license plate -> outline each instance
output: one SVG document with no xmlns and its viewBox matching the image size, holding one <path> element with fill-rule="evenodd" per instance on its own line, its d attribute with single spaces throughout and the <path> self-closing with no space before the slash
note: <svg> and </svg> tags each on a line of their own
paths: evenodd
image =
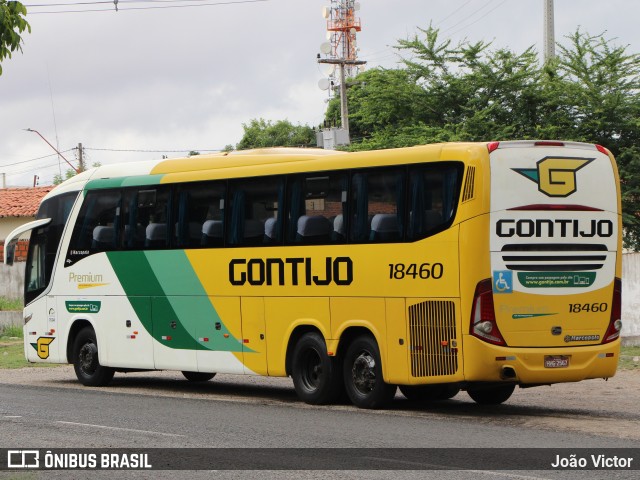
<svg viewBox="0 0 640 480">
<path fill-rule="evenodd" d="M 544 361 L 544 368 L 567 368 L 569 365 L 569 356 L 545 356 Z"/>
</svg>

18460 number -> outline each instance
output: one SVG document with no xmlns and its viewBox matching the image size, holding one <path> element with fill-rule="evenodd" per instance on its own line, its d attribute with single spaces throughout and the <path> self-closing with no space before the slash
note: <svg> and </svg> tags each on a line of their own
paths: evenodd
<svg viewBox="0 0 640 480">
<path fill-rule="evenodd" d="M 583 304 L 569 304 L 569 313 L 576 313 L 589 312 L 593 313 L 600 312 L 606 312 L 608 309 L 608 303 L 587 303 Z"/>
<path fill-rule="evenodd" d="M 432 278 L 433 279 L 439 279 L 443 276 L 444 268 L 442 263 L 429 263 L 415 264 L 393 263 L 389 265 L 389 278 L 399 280 L 409 277 L 415 279 L 419 278 L 424 280 Z"/>
</svg>

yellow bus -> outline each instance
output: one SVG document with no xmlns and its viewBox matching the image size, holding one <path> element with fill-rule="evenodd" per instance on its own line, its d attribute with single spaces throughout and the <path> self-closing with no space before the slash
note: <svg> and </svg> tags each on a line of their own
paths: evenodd
<svg viewBox="0 0 640 480">
<path fill-rule="evenodd" d="M 16 229 L 6 241 L 5 260 L 10 265 L 17 237 L 31 231 L 25 283 L 24 346 L 28 362 L 72 363 L 80 383 L 93 386 L 106 385 L 118 370 L 181 370 L 189 381 L 207 381 L 217 373 L 290 376 L 300 399 L 311 404 L 330 404 L 345 394 L 359 408 L 379 408 L 392 400 L 398 387 L 408 399 L 445 400 L 464 390 L 479 404 L 498 404 L 508 399 L 515 388 L 614 376 L 620 343 L 621 215 L 619 181 L 614 157 L 602 146 L 568 142 L 520 141 L 485 143 L 449 143 L 379 151 L 347 153 L 308 149 L 269 149 L 97 167 L 64 182 L 44 198 L 35 221 Z"/>
</svg>

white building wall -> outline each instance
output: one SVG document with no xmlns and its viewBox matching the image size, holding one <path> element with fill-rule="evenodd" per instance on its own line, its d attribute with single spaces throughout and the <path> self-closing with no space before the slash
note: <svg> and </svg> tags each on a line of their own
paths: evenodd
<svg viewBox="0 0 640 480">
<path fill-rule="evenodd" d="M 640 345 L 640 253 L 628 253 L 623 254 L 622 269 L 622 318 L 623 324 L 622 331 L 622 335 L 624 343 L 630 345 Z"/>
<path fill-rule="evenodd" d="M 12 231 L 19 226 L 32 221 L 36 218 L 34 217 L 4 217 L 0 219 L 0 242 L 3 242 L 11 231 Z"/>
</svg>

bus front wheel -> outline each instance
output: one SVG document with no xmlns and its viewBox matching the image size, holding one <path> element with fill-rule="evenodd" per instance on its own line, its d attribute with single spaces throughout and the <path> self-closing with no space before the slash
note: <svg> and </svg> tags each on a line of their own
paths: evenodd
<svg viewBox="0 0 640 480">
<path fill-rule="evenodd" d="M 98 346 L 95 333 L 92 327 L 84 327 L 78 334 L 74 341 L 73 356 L 73 363 L 75 372 L 78 379 L 84 386 L 104 386 L 108 384 L 114 376 L 115 370 L 112 368 L 100 365 L 98 355 Z"/>
<path fill-rule="evenodd" d="M 339 365 L 337 358 L 328 355 L 326 344 L 322 336 L 316 332 L 310 332 L 303 335 L 296 344 L 292 354 L 292 377 L 295 390 L 299 398 L 307 403 L 315 405 L 333 403 L 343 391 Z"/>
<path fill-rule="evenodd" d="M 183 376 L 190 382 L 205 382 L 211 380 L 217 374 L 213 373 L 199 372 L 186 371 L 182 371 Z"/>
<path fill-rule="evenodd" d="M 484 405 L 495 405 L 500 404 L 509 399 L 515 389 L 515 385 L 511 384 L 512 385 L 504 385 L 492 387 L 486 387 L 470 388 L 466 390 L 468 394 L 476 403 Z"/>
<path fill-rule="evenodd" d="M 376 340 L 369 335 L 363 335 L 355 339 L 349 346 L 346 352 L 343 368 L 345 387 L 348 395 L 353 404 L 360 408 L 374 409 L 382 407 L 391 401 L 395 395 L 397 387 L 384 382 L 379 350 Z"/>
</svg>

